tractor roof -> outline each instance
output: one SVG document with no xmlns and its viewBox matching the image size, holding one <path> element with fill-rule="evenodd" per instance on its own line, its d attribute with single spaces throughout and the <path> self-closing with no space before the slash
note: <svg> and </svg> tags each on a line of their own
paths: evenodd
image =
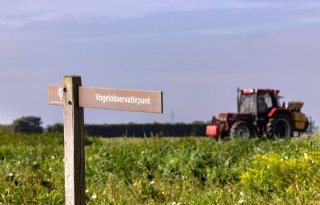
<svg viewBox="0 0 320 205">
<path fill-rule="evenodd" d="M 277 95 L 278 95 L 280 91 L 275 89 L 242 89 L 241 92 L 243 94 L 251 94 L 255 93 L 262 94 L 271 93 Z"/>
</svg>

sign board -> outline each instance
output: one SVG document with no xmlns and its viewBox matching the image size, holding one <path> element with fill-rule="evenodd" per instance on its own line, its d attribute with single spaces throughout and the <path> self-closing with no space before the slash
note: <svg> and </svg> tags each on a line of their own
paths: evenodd
<svg viewBox="0 0 320 205">
<path fill-rule="evenodd" d="M 64 76 L 63 81 L 63 86 L 59 85 L 48 85 L 48 100 L 49 104 L 64 106 L 64 152 L 65 174 L 65 205 L 85 205 L 85 166 L 84 135 L 84 115 L 83 108 L 96 108 L 142 112 L 163 113 L 163 96 L 161 91 L 151 91 L 127 90 L 104 88 L 82 87 L 81 78 L 80 76 Z"/>
<path fill-rule="evenodd" d="M 103 109 L 122 110 L 140 112 L 163 113 L 162 92 L 160 91 L 151 91 L 133 90 L 117 89 L 105 88 L 83 87 L 79 87 L 79 106 L 85 108 L 98 108 Z M 49 104 L 59 105 L 63 106 L 63 87 L 58 85 L 48 85 L 48 100 Z"/>
<path fill-rule="evenodd" d="M 48 103 L 52 105 L 58 105 L 63 106 L 63 87 L 59 85 L 49 85 L 48 88 Z"/>
</svg>

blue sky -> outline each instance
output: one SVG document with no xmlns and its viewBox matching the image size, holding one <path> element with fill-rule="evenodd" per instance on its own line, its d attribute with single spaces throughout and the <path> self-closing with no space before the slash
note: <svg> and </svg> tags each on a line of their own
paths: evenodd
<svg viewBox="0 0 320 205">
<path fill-rule="evenodd" d="M 308 1 L 294 0 L 229 0 L 164 0 L 160 1 L 150 0 L 131 1 L 127 0 L 64 1 L 60 0 L 50 1 L 31 0 L 27 1 L 0 1 L 0 84 L 2 96 L 0 103 L 0 123 L 10 123 L 19 116 L 30 115 L 41 116 L 45 125 L 63 121 L 62 108 L 47 105 L 47 85 L 51 83 L 60 84 L 63 75 L 82 75 L 83 86 L 90 86 L 132 89 L 163 90 L 164 94 L 164 115 L 88 109 L 85 110 L 85 123 L 155 122 L 170 122 L 174 112 L 174 122 L 191 122 L 195 120 L 209 121 L 211 116 L 223 111 L 236 111 L 236 88 L 279 88 L 286 101 L 301 100 L 305 102 L 304 111 L 319 123 L 320 101 L 319 89 L 320 63 L 320 2 L 312 0 Z"/>
</svg>

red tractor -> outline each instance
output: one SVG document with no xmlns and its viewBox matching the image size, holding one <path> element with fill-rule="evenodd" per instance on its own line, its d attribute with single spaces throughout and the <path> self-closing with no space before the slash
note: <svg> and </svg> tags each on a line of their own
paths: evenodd
<svg viewBox="0 0 320 205">
<path fill-rule="evenodd" d="M 252 136 L 265 135 L 269 138 L 277 137 L 282 138 L 290 138 L 293 134 L 294 131 L 301 133 L 306 131 L 309 125 L 309 121 L 305 114 L 300 111 L 303 105 L 303 102 L 289 102 L 287 108 L 284 103 L 280 104 L 279 90 L 265 89 L 246 89 L 240 90 L 238 89 L 237 103 L 238 107 L 238 113 L 220 113 L 218 119 L 213 116 L 211 124 L 206 127 L 206 135 L 210 137 L 216 138 L 228 136 L 234 137 L 238 136 L 248 138 Z"/>
</svg>

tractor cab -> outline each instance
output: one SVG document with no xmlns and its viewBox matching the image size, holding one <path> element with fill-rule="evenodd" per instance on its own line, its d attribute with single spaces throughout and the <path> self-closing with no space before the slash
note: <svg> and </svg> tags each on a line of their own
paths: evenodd
<svg viewBox="0 0 320 205">
<path fill-rule="evenodd" d="M 247 89 L 245 90 L 239 90 L 238 93 L 238 112 L 241 113 L 250 113 L 254 115 L 265 114 L 271 108 L 279 108 L 280 106 L 279 100 L 278 96 L 279 92 L 278 90 L 273 90 L 251 89 Z"/>
<path fill-rule="evenodd" d="M 281 107 L 278 94 L 279 94 L 279 90 L 263 89 L 244 89 L 242 90 L 238 90 L 238 113 L 249 114 L 252 120 L 252 122 L 253 126 L 262 131 L 265 127 L 266 124 L 268 120 L 268 113 L 274 108 L 281 108 Z"/>
<path fill-rule="evenodd" d="M 281 107 L 278 94 L 279 94 L 279 90 L 261 89 L 246 89 L 242 90 L 238 90 L 238 113 L 244 113 L 251 114 L 256 121 L 263 121 L 267 120 L 267 116 L 268 112 L 270 112 L 272 108 L 279 108 Z"/>
</svg>

